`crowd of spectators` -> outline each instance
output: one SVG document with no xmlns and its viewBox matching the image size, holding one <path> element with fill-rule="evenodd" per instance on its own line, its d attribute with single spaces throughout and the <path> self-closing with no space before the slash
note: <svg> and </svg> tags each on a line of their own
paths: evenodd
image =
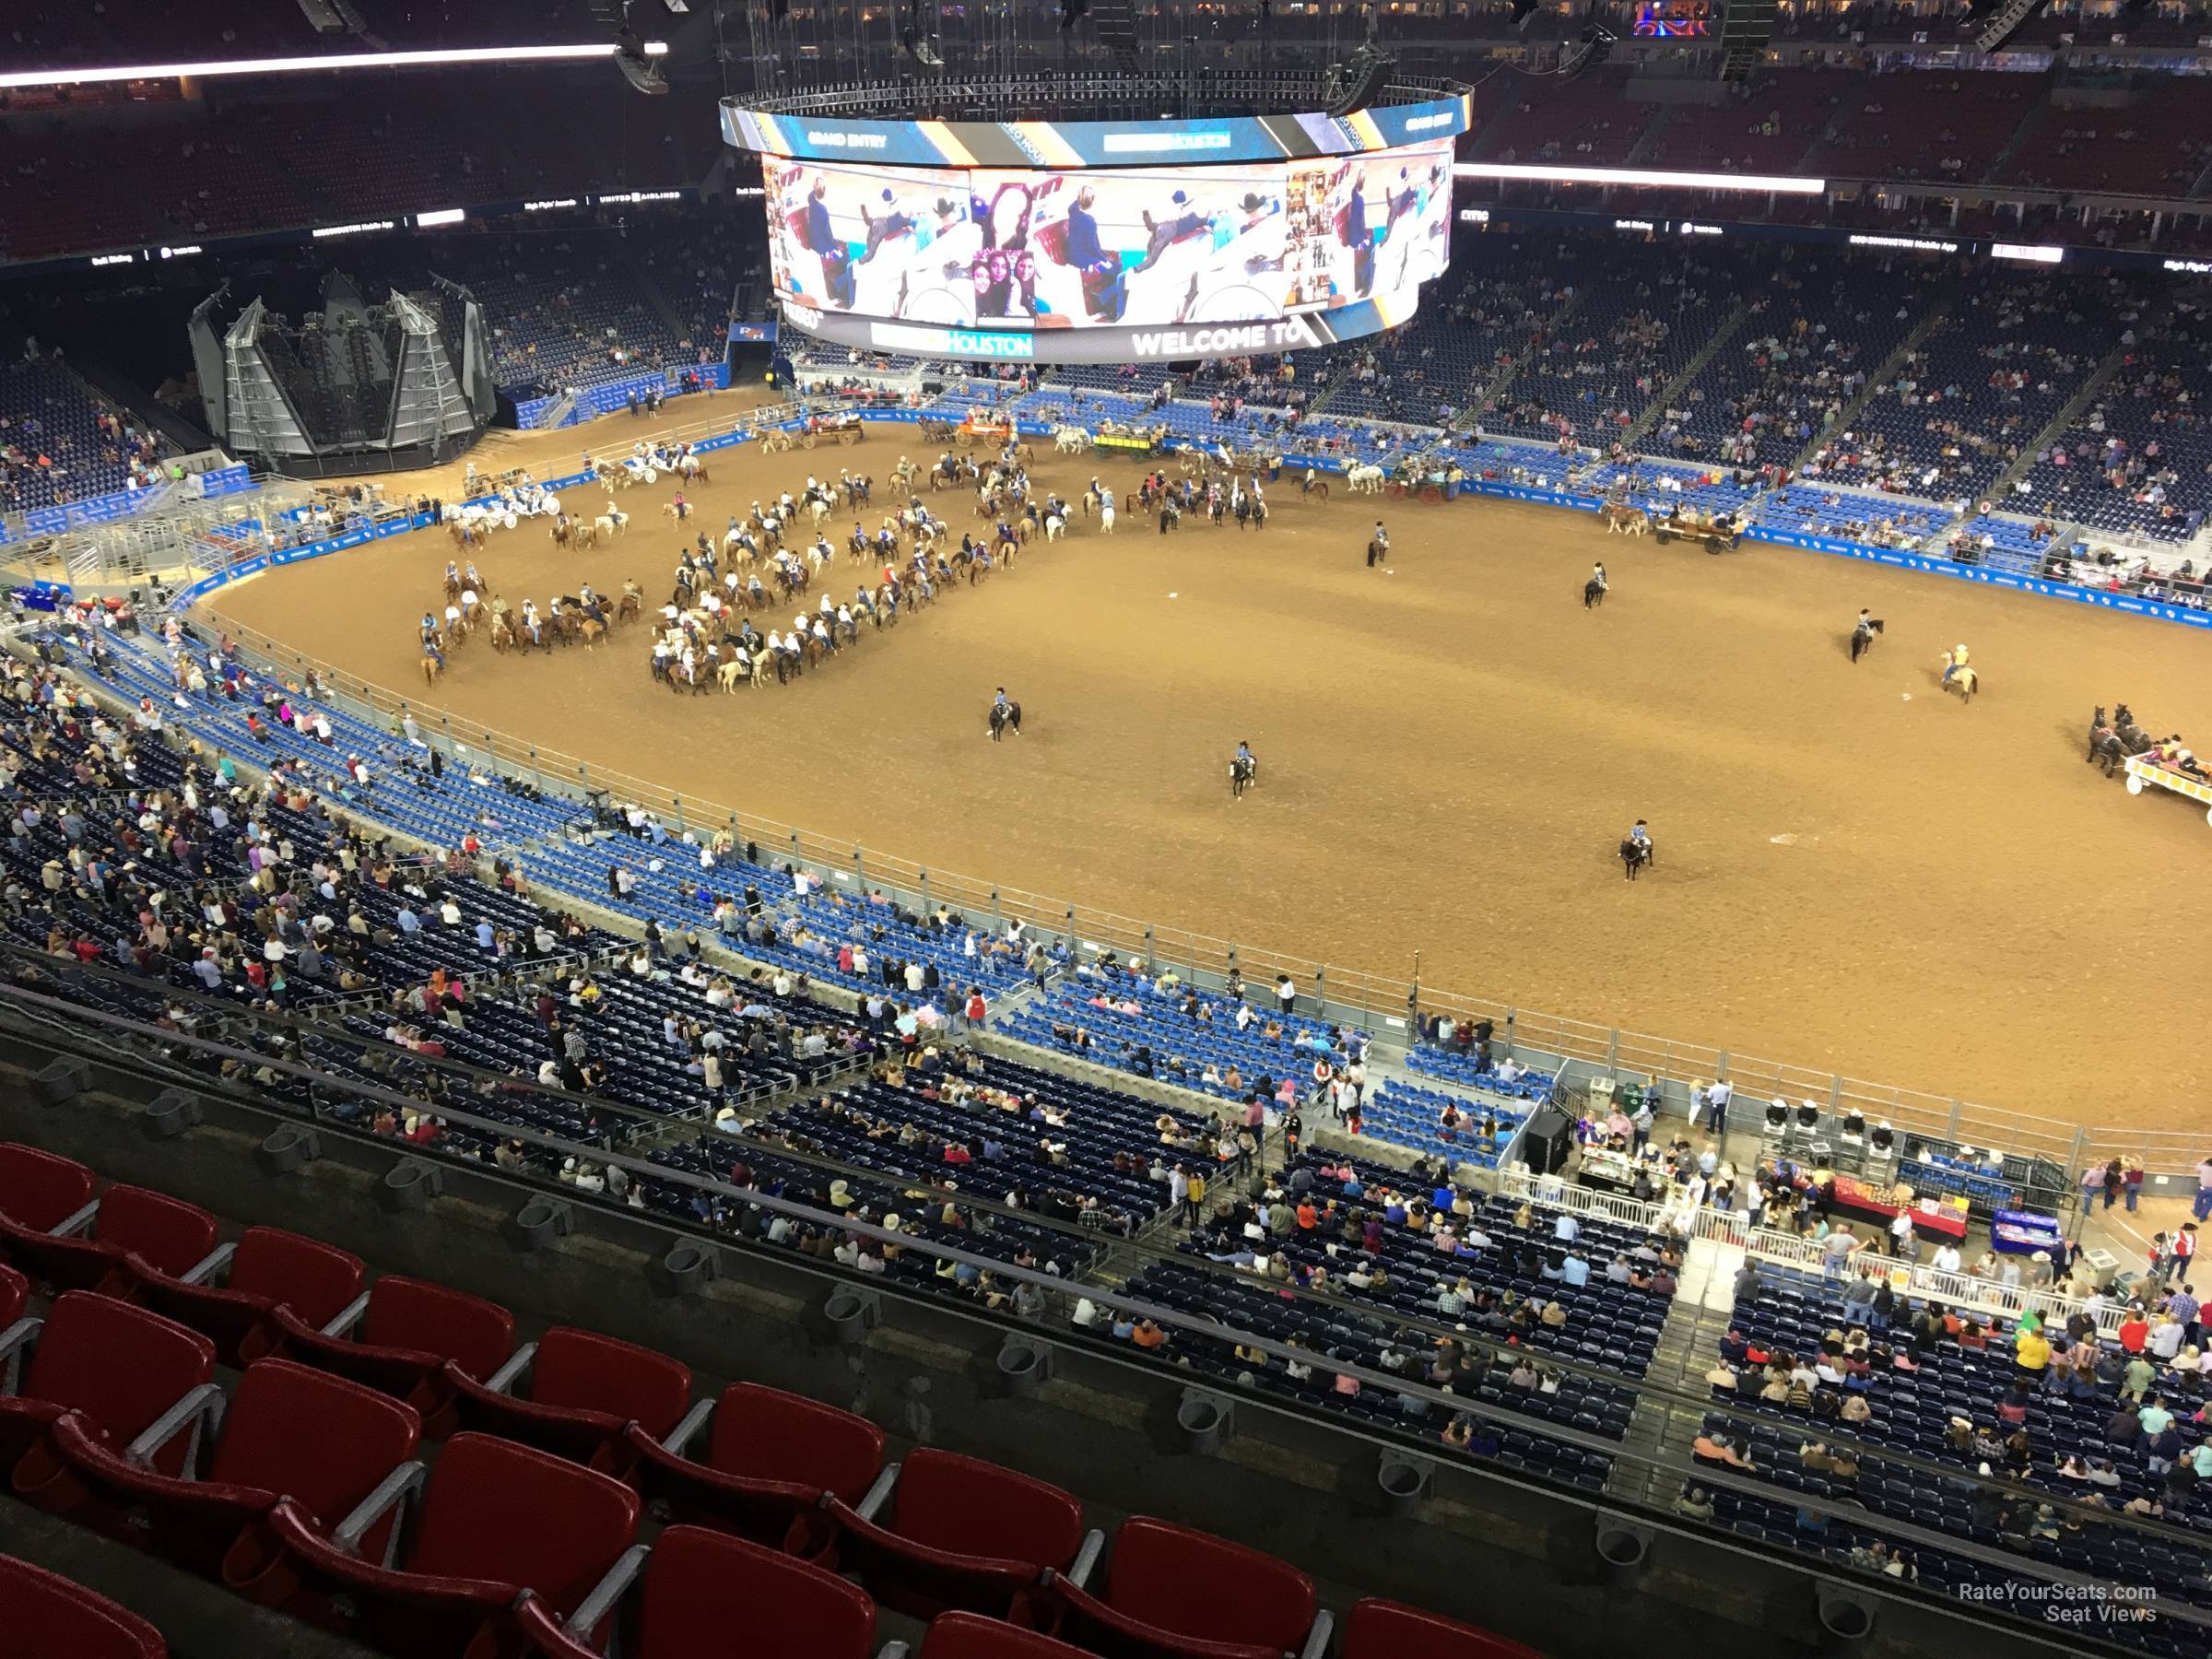
<svg viewBox="0 0 2212 1659">
<path fill-rule="evenodd" d="M 36 353 L 0 371 L 0 512 L 19 512 L 148 488 L 162 481 L 163 445 L 158 437 L 128 419 L 71 371 L 58 355 Z"/>
</svg>

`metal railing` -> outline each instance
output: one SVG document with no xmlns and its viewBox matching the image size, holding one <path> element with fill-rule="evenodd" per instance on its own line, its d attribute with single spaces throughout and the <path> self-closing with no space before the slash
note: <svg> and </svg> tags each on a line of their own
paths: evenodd
<svg viewBox="0 0 2212 1659">
<path fill-rule="evenodd" d="M 1535 1176 L 1524 1168 L 1501 1168 L 1498 1173 L 1499 1192 L 1531 1203 L 1639 1228 L 1737 1248 L 1763 1263 L 1832 1277 L 1840 1284 L 1847 1277 L 1879 1267 L 1897 1293 L 1999 1319 L 2012 1319 L 2028 1311 L 2062 1324 L 2077 1313 L 2088 1313 L 2104 1336 L 2115 1336 L 2125 1309 L 2105 1301 L 2094 1303 L 2053 1290 L 1994 1282 L 1971 1274 L 1941 1272 L 1931 1267 L 1863 1251 L 1849 1257 L 1847 1268 L 1836 1269 L 1818 1241 L 1753 1225 L 1747 1214 L 1645 1201 L 1583 1187 L 1555 1176 Z"/>
</svg>

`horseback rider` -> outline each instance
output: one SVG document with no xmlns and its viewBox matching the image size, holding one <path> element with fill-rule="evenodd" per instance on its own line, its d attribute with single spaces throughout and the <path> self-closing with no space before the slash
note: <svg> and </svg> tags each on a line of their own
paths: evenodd
<svg viewBox="0 0 2212 1659">
<path fill-rule="evenodd" d="M 1602 562 L 1598 562 L 1594 565 L 1594 572 L 1592 580 L 1599 591 L 1603 592 L 1607 589 L 1607 579 L 1606 571 Z"/>
<path fill-rule="evenodd" d="M 1645 819 L 1639 818 L 1635 822 L 1627 839 L 1641 847 L 1645 862 L 1651 862 L 1653 844 Z"/>
<path fill-rule="evenodd" d="M 1257 764 L 1255 757 L 1247 741 L 1240 740 L 1232 759 L 1232 768 L 1241 771 L 1248 777 L 1256 778 Z"/>
<path fill-rule="evenodd" d="M 1869 609 L 1862 607 L 1852 633 L 1850 653 L 1851 661 L 1855 664 L 1871 647 L 1872 638 L 1880 626 L 1877 620 L 1872 618 Z"/>
<path fill-rule="evenodd" d="M 1969 649 L 1962 641 L 1946 655 L 1944 671 L 1941 683 L 1947 686 L 1950 683 L 1957 672 L 1967 667 L 1969 661 Z"/>
</svg>

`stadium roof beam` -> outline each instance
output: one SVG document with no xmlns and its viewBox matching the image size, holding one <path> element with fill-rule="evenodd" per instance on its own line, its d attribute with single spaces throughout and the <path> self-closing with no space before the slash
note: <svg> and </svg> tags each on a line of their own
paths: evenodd
<svg viewBox="0 0 2212 1659">
<path fill-rule="evenodd" d="M 1721 78 L 1725 82 L 1747 81 L 1770 44 L 1777 9 L 1776 0 L 1726 0 L 1721 29 L 1721 42 L 1724 53 Z"/>
<path fill-rule="evenodd" d="M 1994 53 L 2001 49 L 2045 5 L 2045 0 L 2010 0 L 2000 8 L 1990 0 L 1977 0 L 1970 8 L 1966 21 L 1969 26 L 1987 20 L 1975 38 L 1976 48 L 1984 53 Z"/>
<path fill-rule="evenodd" d="M 324 53 L 296 56 L 0 72 L 0 90 L 148 81 L 373 69 L 478 65 L 488 66 L 614 59 L 623 51 L 621 44 L 613 41 L 568 44 L 437 49 L 412 51 Z M 640 50 L 648 60 L 666 55 L 665 42 L 645 41 Z"/>
</svg>

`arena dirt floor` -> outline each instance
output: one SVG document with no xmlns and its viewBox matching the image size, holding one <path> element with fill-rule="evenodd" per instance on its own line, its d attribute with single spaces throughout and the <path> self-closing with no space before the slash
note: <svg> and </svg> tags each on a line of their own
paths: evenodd
<svg viewBox="0 0 2212 1659">
<path fill-rule="evenodd" d="M 1090 524 L 782 688 L 679 700 L 651 680 L 641 626 L 594 651 L 498 658 L 478 641 L 458 654 L 433 700 L 462 716 L 748 813 L 1084 905 L 1402 978 L 1419 948 L 1425 985 L 2086 1124 L 2207 1130 L 2212 1059 L 2195 1038 L 2212 927 L 2204 810 L 2168 794 L 2134 798 L 2083 760 L 2090 708 L 2126 700 L 2148 724 L 2212 743 L 2212 642 L 2194 630 L 1770 547 L 1724 556 L 1605 535 L 1588 517 L 1494 501 L 1383 504 L 1394 549 L 1385 569 L 1362 564 L 1376 500 L 1304 502 L 1286 481 L 1265 533 Z M 417 683 L 416 620 L 437 595 L 451 541 L 429 530 L 258 578 L 219 594 L 220 613 L 391 688 Z M 496 536 L 480 562 L 511 602 L 634 579 L 665 598 L 679 545 L 658 487 L 625 492 L 632 526 L 611 548 L 569 556 L 535 525 Z M 911 429 L 879 426 L 860 449 L 716 453 L 713 484 L 694 493 L 705 525 L 841 464 L 886 477 L 902 451 L 926 461 Z M 587 429 L 504 439 L 479 462 L 571 471 L 581 448 L 624 450 L 641 428 L 618 416 Z M 1134 463 L 1043 455 L 1042 485 L 1073 499 L 1092 474 L 1133 487 Z M 1965 641 L 1987 682 L 1971 707 L 1938 689 L 1937 654 Z M 1628 884 L 1613 850 L 1639 816 L 1656 837 L 1657 867 Z M 988 744 L 982 714 L 1002 683 L 1026 709 L 1020 740 Z M 1239 738 L 1263 758 L 1262 786 L 1232 802 L 1224 766 Z M 1849 663 L 1845 635 L 1862 603 L 1888 625 L 1866 662 Z M 1579 593 L 1596 558 L 1612 575 L 1604 606 L 1585 612 Z M 936 505 L 959 528 L 970 505 L 947 493 Z"/>
</svg>

